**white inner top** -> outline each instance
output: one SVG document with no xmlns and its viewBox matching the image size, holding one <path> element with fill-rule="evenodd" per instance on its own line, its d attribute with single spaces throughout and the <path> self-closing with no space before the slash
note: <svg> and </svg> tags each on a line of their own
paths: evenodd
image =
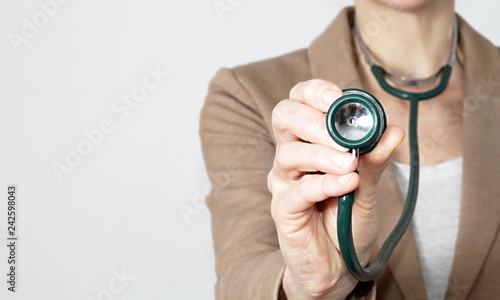
<svg viewBox="0 0 500 300">
<path fill-rule="evenodd" d="M 420 166 L 420 177 L 419 190 L 415 212 L 413 218 L 413 229 L 420 257 L 427 294 L 429 300 L 439 300 L 444 299 L 452 266 L 458 229 L 461 193 L 462 165 L 462 157 L 454 159 L 437 165 L 426 165 Z M 393 162 L 396 177 L 404 200 L 408 188 L 410 165 Z"/>
</svg>

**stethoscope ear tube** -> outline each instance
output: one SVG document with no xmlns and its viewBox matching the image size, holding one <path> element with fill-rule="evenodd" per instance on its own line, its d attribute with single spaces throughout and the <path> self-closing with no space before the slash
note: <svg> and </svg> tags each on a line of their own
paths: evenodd
<svg viewBox="0 0 500 300">
<path fill-rule="evenodd" d="M 340 250 L 346 266 L 351 275 L 360 281 L 371 281 L 382 272 L 394 249 L 409 225 L 415 208 L 418 189 L 419 161 L 417 131 L 418 105 L 418 98 L 412 96 L 410 100 L 411 104 L 410 121 L 410 148 L 411 162 L 409 187 L 403 212 L 397 224 L 383 245 L 374 262 L 369 267 L 365 268 L 359 262 L 354 245 L 352 230 L 352 209 L 355 199 L 355 191 L 338 198 L 337 228 Z M 334 102 L 327 113 L 327 128 L 334 141 L 342 146 L 353 149 L 359 149 L 361 154 L 371 151 L 379 141 L 386 127 L 385 113 L 377 99 L 368 93 L 357 89 L 344 90 L 344 95 Z M 369 125 L 374 128 L 366 128 L 360 125 Z M 350 129 L 354 130 L 354 134 L 349 133 Z M 359 113 L 365 109 L 368 113 Z M 363 119 L 362 123 L 357 121 Z"/>
<path fill-rule="evenodd" d="M 410 100 L 414 98 L 418 98 L 418 101 L 428 100 L 442 93 L 446 89 L 452 70 L 452 65 L 447 65 L 443 66 L 438 73 L 442 74 L 441 79 L 438 85 L 433 89 L 429 91 L 422 93 L 412 93 L 403 91 L 391 86 L 385 79 L 385 71 L 380 67 L 375 64 L 371 66 L 371 70 L 377 80 L 383 89 L 392 95 L 404 100 Z"/>
</svg>

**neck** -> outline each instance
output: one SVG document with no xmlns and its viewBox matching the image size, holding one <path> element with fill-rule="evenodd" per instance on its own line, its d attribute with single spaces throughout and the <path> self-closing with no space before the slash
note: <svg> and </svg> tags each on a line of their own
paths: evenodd
<svg viewBox="0 0 500 300">
<path fill-rule="evenodd" d="M 425 6 L 410 10 L 396 10 L 373 0 L 356 0 L 356 14 L 359 31 L 371 58 L 375 63 L 381 66 L 389 72 L 395 75 L 413 78 L 425 78 L 432 75 L 448 61 L 451 50 L 454 16 L 454 0 L 443 0 L 431 1 Z"/>
</svg>

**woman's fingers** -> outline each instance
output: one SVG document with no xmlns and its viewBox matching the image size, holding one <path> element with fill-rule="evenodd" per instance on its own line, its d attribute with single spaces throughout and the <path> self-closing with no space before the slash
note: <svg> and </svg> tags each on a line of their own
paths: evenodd
<svg viewBox="0 0 500 300">
<path fill-rule="evenodd" d="M 317 109 L 307 105 L 297 100 L 283 100 L 274 108 L 272 118 L 274 134 L 278 144 L 284 143 L 290 141 L 305 141 L 310 143 L 327 145 L 335 149 L 342 151 L 348 150 L 335 143 L 328 133 L 326 125 L 326 118 L 325 114 Z"/>
<path fill-rule="evenodd" d="M 342 91 L 339 87 L 332 83 L 324 80 L 316 79 L 312 79 L 298 84 L 294 86 L 290 92 L 290 99 L 297 100 L 322 112 L 327 112 L 331 104 L 338 98 L 343 95 Z"/>
<path fill-rule="evenodd" d="M 341 152 L 324 145 L 318 144 L 312 144 L 295 141 L 291 141 L 283 144 L 278 147 L 275 158 L 275 169 L 284 180 L 295 181 L 302 177 L 303 173 L 320 172 L 331 174 L 342 175 L 354 171 L 357 167 L 357 159 L 355 155 L 350 153 Z"/>
<path fill-rule="evenodd" d="M 277 223 L 282 223 L 288 221 L 292 221 L 303 216 L 303 213 L 309 210 L 315 203 L 334 197 L 345 194 L 355 189 L 359 183 L 359 175 L 353 171 L 344 175 L 331 175 L 327 174 L 321 175 L 305 175 L 297 182 L 293 184 L 287 189 L 280 191 L 283 193 L 272 202 L 272 206 L 273 217 Z M 288 229 L 293 231 L 293 228 Z"/>
<path fill-rule="evenodd" d="M 297 84 L 290 92 L 290 99 L 281 101 L 273 110 L 272 119 L 274 134 L 277 140 L 278 144 L 293 140 L 304 141 L 312 143 L 327 145 L 341 151 L 347 150 L 334 142 L 329 135 L 326 126 L 326 118 L 325 114 L 333 102 L 342 95 L 341 89 L 329 82 L 322 80 L 314 79 Z"/>
<path fill-rule="evenodd" d="M 281 143 L 292 140 L 300 140 L 315 143 L 319 143 L 328 145 L 331 139 L 326 130 L 326 118 L 324 113 L 297 100 L 283 100 L 274 108 L 272 118 L 273 116 L 273 130 L 278 143 Z"/>
</svg>

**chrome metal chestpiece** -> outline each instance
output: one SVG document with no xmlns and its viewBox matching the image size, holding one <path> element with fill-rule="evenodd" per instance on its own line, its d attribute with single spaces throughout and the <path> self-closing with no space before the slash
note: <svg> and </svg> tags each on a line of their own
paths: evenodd
<svg viewBox="0 0 500 300">
<path fill-rule="evenodd" d="M 343 95 L 332 104 L 327 114 L 327 127 L 330 135 L 337 144 L 350 149 L 359 149 L 359 155 L 367 153 L 375 147 L 385 130 L 386 126 L 386 119 L 384 111 L 379 101 L 372 95 L 365 91 L 357 89 L 345 89 Z"/>
</svg>

